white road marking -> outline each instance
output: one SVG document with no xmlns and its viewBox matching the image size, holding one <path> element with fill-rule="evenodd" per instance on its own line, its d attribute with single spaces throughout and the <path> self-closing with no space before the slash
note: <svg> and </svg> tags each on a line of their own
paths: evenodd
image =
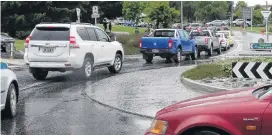
<svg viewBox="0 0 272 135">
<path fill-rule="evenodd" d="M 239 69 L 243 63 L 244 62 L 237 62 L 233 69 L 233 71 L 236 75 L 238 78 L 243 78 L 242 74 L 239 72 Z"/>
<path fill-rule="evenodd" d="M 264 69 L 268 64 L 267 62 L 262 62 L 261 64 L 257 69 L 258 74 L 262 77 L 261 78 L 265 79 L 269 79 L 263 71 Z"/>
<path fill-rule="evenodd" d="M 252 74 L 251 70 L 252 68 L 255 64 L 255 62 L 250 62 L 247 66 L 246 65 L 245 72 L 249 77 L 250 78 L 254 78 L 256 77 Z"/>
</svg>

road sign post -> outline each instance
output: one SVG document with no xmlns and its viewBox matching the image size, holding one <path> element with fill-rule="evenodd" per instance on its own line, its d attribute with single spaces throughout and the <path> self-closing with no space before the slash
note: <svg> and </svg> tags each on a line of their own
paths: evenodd
<svg viewBox="0 0 272 135">
<path fill-rule="evenodd" d="M 14 43 L 11 43 L 10 46 L 11 53 L 10 56 L 11 54 L 10 59 L 12 59 L 14 58 L 13 51 L 14 53 Z"/>
<path fill-rule="evenodd" d="M 244 26 L 244 31 L 245 29 L 245 24 L 246 26 L 247 22 L 246 23 L 247 19 L 251 19 L 251 23 L 252 22 L 252 8 L 246 7 L 243 8 L 243 12 Z M 252 25 L 253 24 L 251 24 L 251 25 Z"/>
<path fill-rule="evenodd" d="M 100 14 L 98 12 L 98 6 L 93 6 L 92 9 L 92 18 L 96 19 L 95 20 L 95 26 L 97 23 L 97 18 L 101 17 L 100 16 Z"/>
<path fill-rule="evenodd" d="M 251 30 L 252 32 L 253 19 L 253 8 L 251 8 Z"/>
<path fill-rule="evenodd" d="M 183 2 L 181 0 L 181 6 L 180 4 L 181 8 L 180 10 L 182 11 L 180 11 L 181 15 L 181 29 L 183 29 Z"/>
<path fill-rule="evenodd" d="M 77 16 L 77 22 L 80 23 L 80 9 L 78 8 L 76 8 Z"/>
<path fill-rule="evenodd" d="M 266 23 L 266 32 L 267 42 L 269 42 L 268 33 L 268 19 L 271 13 L 271 11 L 261 11 L 262 14 Z"/>
</svg>

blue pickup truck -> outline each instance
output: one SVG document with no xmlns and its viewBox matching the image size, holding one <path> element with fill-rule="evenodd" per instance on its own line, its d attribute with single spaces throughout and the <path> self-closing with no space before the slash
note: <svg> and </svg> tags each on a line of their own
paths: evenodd
<svg viewBox="0 0 272 135">
<path fill-rule="evenodd" d="M 151 33 L 148 37 L 143 37 L 141 38 L 139 48 L 140 46 L 140 51 L 143 55 L 143 57 L 146 61 L 147 63 L 151 63 L 153 59 L 154 56 L 159 56 L 162 58 L 166 58 L 167 61 L 171 61 L 171 59 L 173 59 L 175 63 L 179 63 L 181 60 L 181 56 L 190 56 L 192 60 L 196 59 L 198 54 L 196 41 L 193 39 L 189 38 L 187 31 L 180 29 L 157 29 Z"/>
</svg>

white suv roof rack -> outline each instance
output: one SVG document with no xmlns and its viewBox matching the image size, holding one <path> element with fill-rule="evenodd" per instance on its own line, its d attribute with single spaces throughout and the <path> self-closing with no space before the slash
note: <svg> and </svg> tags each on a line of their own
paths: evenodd
<svg viewBox="0 0 272 135">
<path fill-rule="evenodd" d="M 85 23 L 71 22 L 67 23 L 53 22 L 42 22 L 39 24 L 75 24 L 88 25 L 93 25 L 90 23 Z"/>
</svg>

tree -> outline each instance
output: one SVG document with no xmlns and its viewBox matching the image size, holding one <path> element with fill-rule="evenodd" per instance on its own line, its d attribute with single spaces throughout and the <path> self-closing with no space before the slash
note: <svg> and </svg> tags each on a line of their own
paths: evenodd
<svg viewBox="0 0 272 135">
<path fill-rule="evenodd" d="M 184 1 L 183 4 L 183 12 L 184 18 L 187 18 L 187 22 L 192 22 L 195 18 L 194 14 L 195 14 L 196 9 L 195 2 L 193 1 Z"/>
<path fill-rule="evenodd" d="M 142 3 L 143 2 L 135 1 L 123 1 L 123 14 L 125 19 L 135 21 L 135 22 L 137 25 L 140 19 L 141 13 L 142 15 L 142 9 L 143 11 L 144 7 Z"/>
<path fill-rule="evenodd" d="M 18 38 L 23 39 L 30 34 L 30 31 L 34 28 L 36 24 L 43 22 L 61 22 L 66 23 L 75 22 L 77 19 L 77 17 L 75 9 L 80 7 L 81 11 L 81 22 L 92 22 L 94 19 L 91 18 L 92 10 L 92 6 L 96 5 L 99 6 L 100 18 L 106 17 L 109 18 L 113 18 L 122 15 L 122 2 L 116 1 L 118 2 L 109 1 L 111 2 L 99 1 L 81 1 L 83 2 L 77 1 L 5 1 L 1 3 L 1 26 L 2 32 L 6 32 L 13 37 L 17 37 Z"/>
<path fill-rule="evenodd" d="M 263 17 L 261 11 L 264 10 L 261 6 L 260 8 L 254 8 L 253 15 L 253 24 L 263 24 Z"/>
<path fill-rule="evenodd" d="M 235 9 L 234 10 L 234 16 L 233 14 L 235 20 L 237 18 L 242 18 L 242 13 L 243 7 L 247 7 L 247 3 L 244 1 L 239 1 L 236 5 Z"/>
<path fill-rule="evenodd" d="M 226 19 L 228 18 L 227 14 L 228 16 L 229 5 L 227 1 L 200 1 L 196 2 L 196 7 L 195 16 L 196 16 L 198 20 L 204 20 L 202 21 L 206 22 L 206 20 Z"/>
<path fill-rule="evenodd" d="M 146 11 L 148 16 L 151 20 L 151 21 L 155 22 L 155 25 L 157 29 L 161 23 L 161 26 L 162 24 L 164 28 L 168 27 L 169 24 L 175 22 L 177 22 L 179 19 L 179 11 L 174 8 L 171 8 L 169 4 L 169 2 L 165 1 L 164 2 L 160 1 L 161 2 L 148 2 L 147 7 L 145 11 Z"/>
</svg>

